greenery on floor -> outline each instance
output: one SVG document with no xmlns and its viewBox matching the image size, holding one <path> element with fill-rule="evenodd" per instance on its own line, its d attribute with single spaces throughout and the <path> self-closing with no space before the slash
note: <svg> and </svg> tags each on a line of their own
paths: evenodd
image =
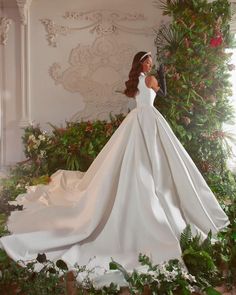
<svg viewBox="0 0 236 295">
<path fill-rule="evenodd" d="M 180 295 L 201 294 L 216 295 L 221 294 L 213 287 L 223 283 L 226 278 L 224 273 L 219 266 L 222 262 L 222 258 L 224 255 L 224 262 L 229 259 L 222 246 L 219 241 L 213 244 L 211 241 L 211 231 L 205 240 L 200 239 L 198 235 L 193 237 L 191 231 L 190 226 L 187 226 L 181 236 L 180 242 L 183 253 L 183 259 L 187 269 L 184 267 L 183 263 L 176 259 L 174 259 L 159 265 L 153 265 L 148 256 L 139 254 L 139 263 L 144 267 L 130 273 L 121 266 L 118 262 L 114 261 L 110 262 L 110 270 L 117 270 L 121 271 L 127 283 L 130 294 L 156 294 L 169 295 L 173 294 Z M 53 295 L 66 294 L 117 294 L 121 293 L 123 288 L 113 283 L 106 287 L 100 288 L 95 288 L 92 280 L 89 275 L 94 272 L 94 268 L 89 270 L 84 266 L 75 266 L 74 270 L 69 271 L 65 262 L 61 260 L 54 262 L 47 259 L 45 254 L 38 254 L 37 258 L 27 263 L 21 262 L 21 266 L 15 262 L 9 259 L 5 252 L 0 251 L 0 270 L 1 274 L 0 287 L 1 294 Z M 230 258 L 234 265 L 231 269 L 235 272 L 235 262 L 236 256 L 234 252 L 234 258 Z M 79 274 L 83 274 L 84 279 L 79 282 L 76 279 Z M 41 266 L 39 271 L 35 272 L 35 266 L 36 264 Z M 232 282 L 230 282 L 229 289 Z"/>
</svg>

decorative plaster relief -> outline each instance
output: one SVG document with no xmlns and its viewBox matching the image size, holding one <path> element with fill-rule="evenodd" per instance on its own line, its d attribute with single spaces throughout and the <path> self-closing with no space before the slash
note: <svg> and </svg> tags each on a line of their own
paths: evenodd
<svg viewBox="0 0 236 295">
<path fill-rule="evenodd" d="M 20 17 L 22 24 L 26 25 L 28 22 L 28 11 L 31 4 L 32 0 L 16 0 L 17 5 L 19 10 Z"/>
<path fill-rule="evenodd" d="M 47 39 L 50 45 L 54 47 L 58 46 L 57 45 L 57 41 L 56 39 L 58 35 L 63 35 L 65 36 L 73 31 L 73 29 L 63 26 L 55 24 L 54 21 L 53 21 L 49 19 L 40 19 L 41 22 L 45 27 L 47 34 Z"/>
<path fill-rule="evenodd" d="M 155 27 L 137 28 L 133 28 L 122 25 L 118 22 L 125 21 L 142 21 L 146 20 L 143 14 L 133 13 L 126 13 L 114 11 L 104 10 L 97 10 L 93 11 L 87 11 L 83 12 L 73 11 L 67 11 L 63 17 L 67 19 L 82 20 L 93 22 L 89 24 L 84 26 L 71 28 L 66 26 L 55 24 L 53 20 L 49 19 L 42 19 L 40 20 L 45 27 L 47 34 L 47 39 L 50 46 L 57 47 L 57 39 L 58 35 L 66 35 L 73 32 L 90 28 L 91 33 L 97 32 L 96 33 L 101 36 L 108 35 L 118 33 L 119 30 L 127 33 L 149 35 L 154 35 Z"/>
<path fill-rule="evenodd" d="M 82 20 L 97 21 L 106 20 L 110 22 L 125 21 L 129 21 L 146 20 L 146 19 L 142 13 L 128 13 L 112 10 L 100 10 L 82 11 L 72 10 L 74 11 L 69 11 L 65 12 L 64 17 L 65 18 L 67 19 Z"/>
<path fill-rule="evenodd" d="M 124 81 L 127 77 L 127 73 L 129 69 L 129 64 L 136 50 L 132 45 L 122 44 L 118 43 L 116 39 L 110 36 L 103 37 L 98 37 L 91 46 L 79 44 L 76 48 L 72 49 L 69 58 L 69 62 L 70 66 L 62 72 L 60 64 L 55 63 L 50 67 L 49 72 L 56 84 L 60 84 L 68 91 L 74 93 L 79 92 L 84 98 L 86 107 L 82 112 L 78 112 L 73 118 L 82 116 L 85 119 L 102 117 L 107 116 L 112 110 L 116 113 L 125 112 L 125 110 L 128 100 L 125 96 L 118 92 L 124 90 Z"/>
<path fill-rule="evenodd" d="M 10 19 L 6 17 L 1 17 L 0 20 L 0 44 L 2 45 L 6 45 L 8 37 L 8 33 L 10 26 L 12 22 L 11 19 Z"/>
<path fill-rule="evenodd" d="M 64 18 L 69 19 L 80 20 L 84 20 L 93 22 L 92 28 L 91 32 L 95 32 L 100 35 L 115 33 L 119 30 L 131 33 L 141 34 L 145 34 L 149 35 L 152 34 L 153 28 L 143 28 L 139 29 L 126 27 L 119 24 L 119 22 L 126 21 L 145 21 L 146 19 L 143 13 L 128 13 L 112 10 L 93 10 L 91 11 L 67 11 L 64 16 Z"/>
</svg>

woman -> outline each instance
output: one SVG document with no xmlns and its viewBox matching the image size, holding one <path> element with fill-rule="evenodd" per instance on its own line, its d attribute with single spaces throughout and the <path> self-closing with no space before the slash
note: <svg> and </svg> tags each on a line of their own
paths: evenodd
<svg viewBox="0 0 236 295">
<path fill-rule="evenodd" d="M 162 116 L 152 104 L 159 88 L 157 81 L 154 76 L 146 76 L 152 66 L 152 60 L 150 52 L 138 52 L 135 56 L 126 86 L 125 95 L 136 98 L 136 107 L 126 117 L 89 168 L 87 172 L 58 170 L 52 177 L 52 181 L 47 186 L 41 185 L 30 188 L 28 192 L 18 197 L 16 201 L 24 206 L 25 210 L 12 213 L 8 221 L 8 227 L 12 234 L 0 239 L 0 244 L 14 260 L 27 260 L 35 258 L 38 253 L 45 253 L 50 260 L 62 259 L 72 268 L 75 263 L 91 266 L 100 266 L 94 273 L 94 279 L 101 285 L 112 281 L 120 284 L 124 283 L 119 272 L 115 271 L 104 274 L 104 270 L 108 270 L 111 257 L 120 263 L 127 269 L 131 270 L 138 267 L 138 253 L 150 255 L 154 263 L 160 263 L 173 258 L 181 258 L 181 250 L 179 242 L 180 235 L 187 224 L 191 224 L 194 233 L 199 232 L 204 236 L 211 230 L 214 234 L 229 223 L 227 216 L 223 211 L 195 165 Z"/>
</svg>

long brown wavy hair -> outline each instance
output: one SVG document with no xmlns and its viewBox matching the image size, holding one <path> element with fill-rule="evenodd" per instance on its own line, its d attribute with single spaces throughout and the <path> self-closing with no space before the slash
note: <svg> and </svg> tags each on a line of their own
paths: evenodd
<svg viewBox="0 0 236 295">
<path fill-rule="evenodd" d="M 142 58 L 142 56 L 146 54 L 148 52 L 142 51 L 140 51 L 134 56 L 131 69 L 129 73 L 129 79 L 125 82 L 126 88 L 124 91 L 124 94 L 129 97 L 134 98 L 138 92 L 139 91 L 137 85 L 138 87 L 140 73 L 142 72 L 142 62 L 143 62 L 151 55 L 146 55 L 146 56 Z"/>
</svg>

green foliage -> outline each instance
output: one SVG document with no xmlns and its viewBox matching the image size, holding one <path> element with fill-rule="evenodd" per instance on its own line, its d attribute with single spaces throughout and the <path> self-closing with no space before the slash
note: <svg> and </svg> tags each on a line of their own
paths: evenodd
<svg viewBox="0 0 236 295">
<path fill-rule="evenodd" d="M 206 0 L 169 0 L 160 2 L 164 13 L 172 17 L 172 23 L 168 26 L 162 26 L 156 36 L 156 42 L 158 61 L 165 63 L 168 93 L 167 98 L 160 98 L 156 99 L 156 105 L 170 123 L 174 131 L 202 173 L 213 173 L 222 176 L 226 169 L 226 161 L 230 153 L 227 143 L 227 133 L 222 131 L 222 124 L 233 118 L 233 109 L 228 98 L 231 93 L 231 86 L 228 80 L 230 68 L 230 53 L 226 53 L 225 49 L 233 46 L 234 41 L 229 31 L 229 23 L 231 18 L 230 3 L 226 0 L 218 0 L 208 4 Z"/>
<path fill-rule="evenodd" d="M 196 281 L 194 276 L 186 272 L 179 260 L 175 259 L 169 261 L 159 265 L 154 265 L 148 256 L 141 254 L 139 256 L 139 261 L 142 266 L 147 266 L 146 270 L 142 271 L 138 270 L 134 270 L 132 273 L 129 273 L 118 263 L 114 261 L 111 263 L 112 269 L 120 270 L 129 284 L 129 292 L 132 294 L 141 294 L 145 293 L 145 291 L 151 294 L 191 294 L 193 290 L 198 289 L 198 285 Z"/>
<path fill-rule="evenodd" d="M 194 275 L 198 282 L 208 283 L 213 285 L 218 284 L 224 280 L 230 289 L 236 282 L 236 223 L 234 220 L 229 227 L 219 232 L 217 240 L 213 243 L 212 240 L 212 235 L 211 231 L 206 238 L 202 241 L 200 233 L 193 237 L 190 225 L 188 225 L 182 233 L 180 239 L 180 243 L 183 254 L 182 255 L 184 261 L 190 273 Z"/>
<path fill-rule="evenodd" d="M 18 195 L 22 194 L 26 192 L 28 186 L 36 185 L 41 184 L 47 184 L 50 180 L 49 176 L 47 175 L 35 176 L 39 174 L 38 165 L 34 161 L 30 160 L 22 163 L 18 164 L 11 168 L 6 178 L 1 179 L 0 203 L 0 212 L 2 212 L 2 218 L 4 217 L 5 221 L 12 208 L 8 202 L 10 201 L 14 201 Z M 8 232 L 7 231 L 2 224 L 0 227 L 0 237 Z M 41 173 L 45 173 L 46 172 L 42 170 Z"/>
<path fill-rule="evenodd" d="M 50 124 L 53 129 L 52 135 L 41 130 L 39 126 L 34 127 L 32 126 L 25 128 L 25 132 L 22 138 L 26 157 L 32 161 L 37 168 L 37 176 L 47 174 L 51 174 L 57 170 L 62 169 L 86 171 L 106 143 L 123 120 L 125 116 L 122 114 L 110 116 L 110 122 L 103 120 L 96 120 L 92 122 L 88 121 L 74 122 L 66 122 L 66 126 L 62 128 Z"/>
<path fill-rule="evenodd" d="M 236 220 L 230 224 L 229 228 L 222 230 L 218 235 L 218 240 L 213 246 L 213 250 L 212 257 L 214 257 L 215 262 L 219 269 L 221 269 L 221 270 L 227 285 L 228 285 L 229 289 L 231 286 L 236 284 Z M 235 203 L 233 207 L 235 211 L 235 207 L 236 209 Z"/>
<path fill-rule="evenodd" d="M 182 251 L 184 251 L 188 248 L 191 243 L 192 238 L 192 234 L 190 225 L 187 225 L 187 226 L 182 233 L 180 237 L 180 244 Z"/>
<path fill-rule="evenodd" d="M 15 200 L 16 196 L 20 194 L 25 192 L 26 190 L 26 186 L 30 185 L 29 179 L 34 178 L 36 167 L 33 162 L 26 162 L 12 167 L 9 173 L 8 177 L 1 179 L 1 199 L 5 197 L 9 200 Z"/>
<path fill-rule="evenodd" d="M 140 254 L 139 259 L 141 265 L 148 267 L 143 271 L 134 270 L 132 273 L 128 273 L 120 264 L 113 261 L 112 264 L 112 269 L 116 269 L 121 271 L 129 285 L 129 290 L 131 294 L 143 294 L 143 292 L 147 291 L 151 294 L 191 294 L 195 290 L 202 291 L 206 294 L 218 294 L 216 290 L 212 287 L 208 280 L 207 273 L 202 273 L 202 276 L 197 278 L 197 277 L 187 272 L 179 260 L 175 259 L 169 261 L 159 265 L 154 265 L 148 256 Z M 198 257 L 194 257 L 195 261 L 200 258 L 207 261 L 207 270 L 214 267 L 208 263 L 209 258 L 205 259 L 206 253 L 202 254 L 202 256 L 200 251 L 197 256 Z M 186 250 L 190 252 L 190 248 Z"/>
<path fill-rule="evenodd" d="M 121 123 L 125 117 L 122 113 L 113 117 L 110 115 L 110 122 L 97 120 L 93 122 L 67 122 L 65 128 L 61 128 L 51 125 L 54 131 L 50 134 L 42 130 L 38 125 L 35 127 L 29 126 L 24 129 L 23 141 L 25 154 L 28 159 L 12 167 L 9 172 L 7 177 L 1 180 L 0 212 L 10 213 L 11 208 L 7 201 L 13 201 L 18 195 L 26 192 L 28 186 L 50 183 L 50 175 L 59 169 L 86 171 L 94 159 L 104 146 Z M 0 233 L 4 234 L 6 232 L 1 229 Z"/>
<path fill-rule="evenodd" d="M 217 291 L 213 288 L 212 287 L 208 287 L 204 290 L 205 294 L 210 295 L 221 295 L 221 293 Z"/>
<path fill-rule="evenodd" d="M 193 291 L 204 291 L 205 294 L 218 294 L 209 280 L 209 276 L 208 269 L 214 270 L 215 266 L 213 265 L 207 252 L 195 250 L 191 245 L 197 245 L 198 238 L 193 237 L 189 232 L 189 227 L 183 233 L 185 244 L 186 249 L 184 250 L 183 257 L 193 266 L 197 263 L 202 268 L 204 264 L 204 271 L 200 276 L 198 271 L 195 276 L 193 267 L 188 273 L 182 262 L 177 259 L 173 259 L 158 265 L 152 263 L 151 259 L 146 254 L 139 254 L 139 261 L 142 267 L 129 273 L 121 264 L 113 260 L 110 264 L 110 269 L 120 271 L 123 275 L 129 286 L 129 290 L 130 294 L 141 294 L 146 291 L 152 294 L 161 294 L 165 295 L 172 294 L 180 295 L 187 294 L 192 294 Z M 26 263 L 22 261 L 15 262 L 10 259 L 4 251 L 0 250 L 0 270 L 1 274 L 0 287 L 0 291 L 4 294 L 5 289 L 12 290 L 13 295 L 16 288 L 19 293 L 34 294 L 67 294 L 67 280 L 69 271 L 66 263 L 62 259 L 55 262 L 49 261 L 44 253 L 38 254 L 37 258 Z M 90 278 L 90 274 L 93 274 L 93 269 L 86 269 L 86 266 L 81 266 L 75 265 L 73 272 L 74 285 L 79 294 L 119 294 L 120 288 L 111 282 L 110 286 L 97 289 L 93 286 L 93 282 Z M 78 284 L 75 279 L 81 272 L 85 276 L 84 280 Z M 191 243 L 187 243 L 189 240 L 186 236 L 191 236 Z M 207 249 L 211 246 L 203 246 L 204 242 L 201 245 Z M 39 270 L 35 271 L 36 263 Z"/>
<path fill-rule="evenodd" d="M 16 294 L 39 295 L 54 295 L 65 294 L 65 286 L 60 278 L 61 275 L 52 262 L 47 261 L 47 265 L 46 263 L 39 272 L 35 273 L 34 268 L 36 261 L 29 262 L 26 267 L 21 267 L 15 262 L 9 259 L 5 252 L 0 249 L 0 267 L 1 275 L 0 286 L 0 290 L 1 294 L 6 294 L 6 289 L 9 294 Z"/>
<path fill-rule="evenodd" d="M 5 235 L 9 233 L 8 232 L 5 225 L 6 223 L 6 221 L 7 217 L 5 213 L 0 213 L 0 237 Z"/>
<path fill-rule="evenodd" d="M 190 225 L 187 226 L 182 233 L 180 239 L 180 244 L 182 251 L 182 256 L 185 263 L 190 273 L 194 275 L 199 282 L 205 282 L 207 280 L 208 283 L 215 284 L 220 282 L 220 277 L 219 272 L 215 263 L 214 257 L 213 253 L 214 253 L 212 242 L 212 235 L 211 230 L 203 241 L 200 233 L 194 236 L 192 234 Z"/>
</svg>

